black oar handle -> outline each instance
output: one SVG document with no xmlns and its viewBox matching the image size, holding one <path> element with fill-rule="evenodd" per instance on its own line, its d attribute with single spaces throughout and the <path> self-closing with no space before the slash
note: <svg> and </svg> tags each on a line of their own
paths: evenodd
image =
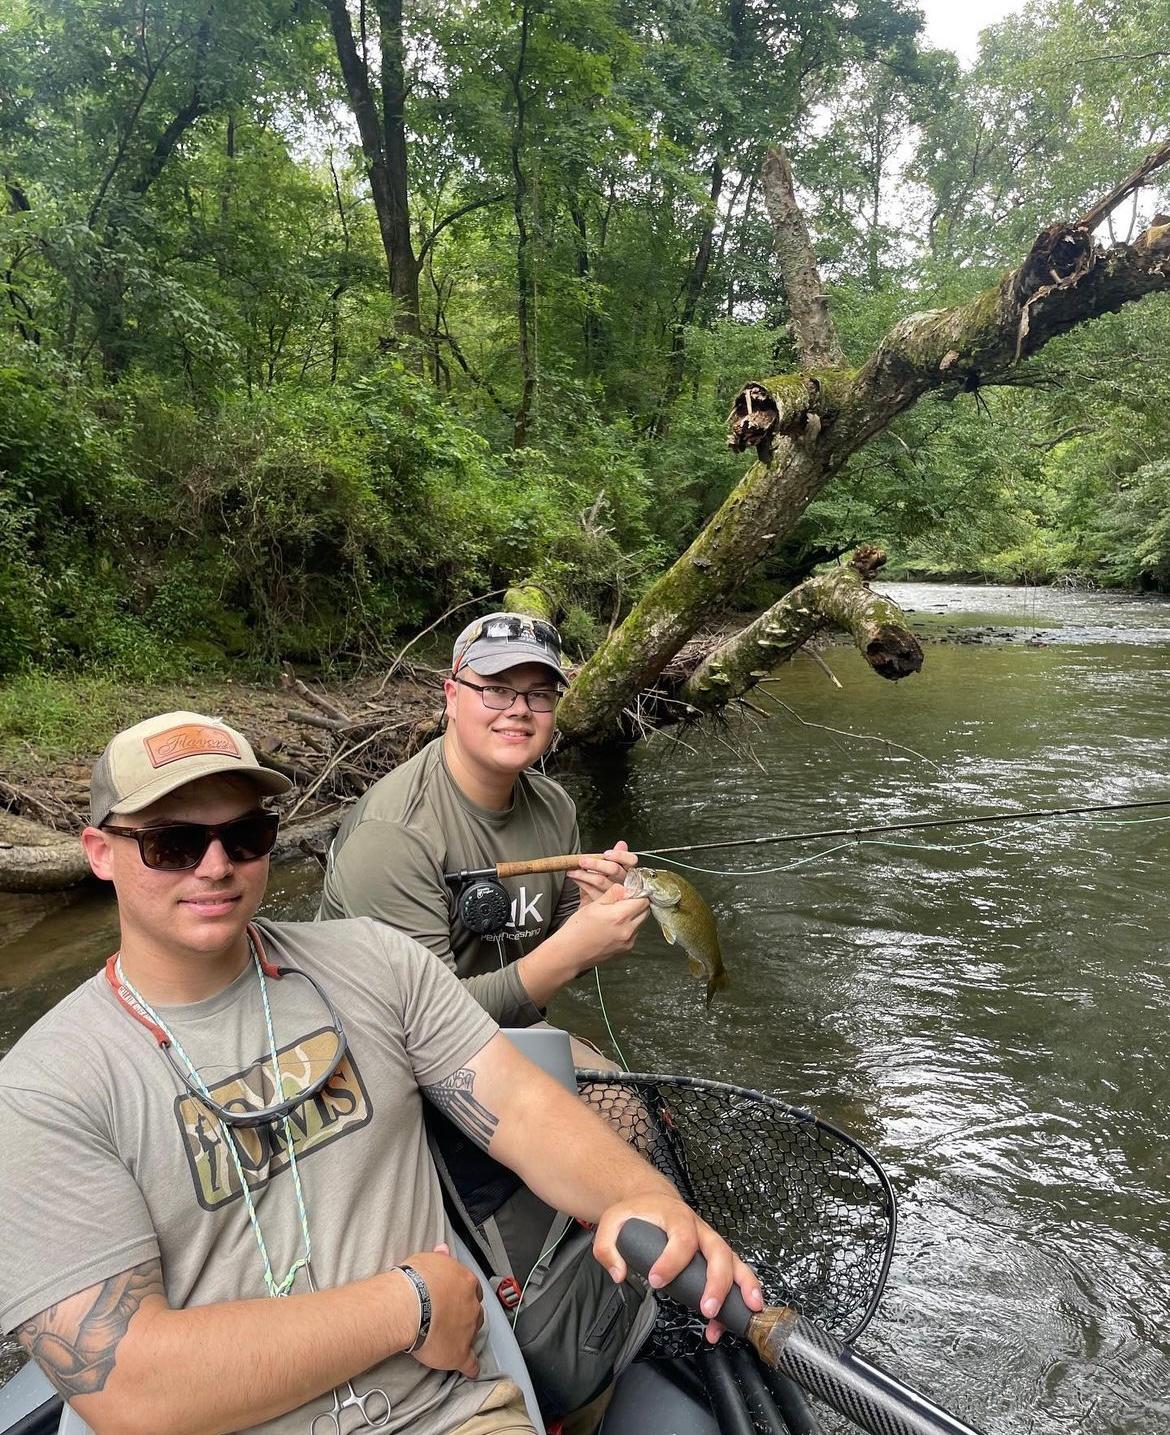
<svg viewBox="0 0 1170 1435">
<path fill-rule="evenodd" d="M 978 1435 L 977 1431 L 888 1373 L 869 1362 L 813 1322 L 793 1311 L 772 1310 L 758 1315 L 748 1309 L 737 1287 L 733 1287 L 717 1319 L 735 1334 L 749 1338 L 763 1360 L 873 1435 Z M 632 1269 L 646 1276 L 668 1243 L 664 1231 L 646 1221 L 630 1218 L 618 1232 L 617 1248 Z M 696 1312 L 706 1283 L 706 1262 L 700 1252 L 662 1292 Z"/>
<path fill-rule="evenodd" d="M 667 1243 L 667 1236 L 657 1225 L 632 1217 L 624 1223 L 616 1237 L 618 1250 L 631 1268 L 645 1276 L 661 1255 Z M 685 1269 L 663 1289 L 663 1293 L 689 1309 L 699 1313 L 701 1299 L 706 1283 L 707 1268 L 705 1258 L 698 1252 Z M 733 1285 L 718 1316 L 721 1323 L 734 1334 L 745 1337 L 753 1313 L 746 1305 L 738 1287 Z"/>
</svg>

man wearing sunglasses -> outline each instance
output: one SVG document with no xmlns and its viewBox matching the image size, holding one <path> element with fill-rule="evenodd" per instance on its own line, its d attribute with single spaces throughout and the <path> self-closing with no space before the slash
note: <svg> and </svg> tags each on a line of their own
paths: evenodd
<svg viewBox="0 0 1170 1435">
<path fill-rule="evenodd" d="M 562 987 L 584 971 L 629 952 L 650 908 L 646 898 L 626 896 L 620 883 L 637 860 L 622 841 L 573 872 L 537 874 L 506 881 L 511 911 L 502 930 L 484 935 L 464 923 L 454 874 L 493 867 L 499 862 L 578 852 L 581 846 L 573 802 L 557 782 L 531 770 L 553 742 L 556 704 L 568 680 L 563 669 L 559 634 L 551 624 L 522 615 L 495 613 L 466 625 L 453 646 L 451 674 L 444 682 L 446 727 L 442 737 L 373 785 L 346 816 L 332 846 L 320 909 L 322 918 L 371 916 L 417 938 L 453 969 L 488 1013 L 504 1026 L 529 1026 L 543 1019 L 543 1010 Z"/>
<path fill-rule="evenodd" d="M 550 1202 L 597 1226 L 596 1255 L 618 1280 L 626 1273 L 613 1239 L 623 1219 L 637 1214 L 667 1229 L 671 1241 L 654 1273 L 669 1280 L 700 1247 L 710 1263 L 704 1309 L 715 1311 L 734 1279 L 754 1309 L 763 1304 L 753 1275 L 662 1179 L 570 1094 L 523 1059 L 441 963 L 417 943 L 373 921 L 303 924 L 256 921 L 277 826 L 261 802 L 287 785 L 260 767 L 241 733 L 195 713 L 167 713 L 117 735 L 95 767 L 84 846 L 95 875 L 114 884 L 121 944 L 108 963 L 25 1034 L 0 1065 L 0 1329 L 15 1334 L 97 1435 L 261 1431 L 268 1435 L 320 1435 L 368 1427 L 433 1435 L 531 1432 L 517 1388 L 496 1371 L 479 1332 L 483 1317 L 478 1279 L 448 1254 L 450 1231 L 423 1133 L 422 1095 Z"/>
</svg>

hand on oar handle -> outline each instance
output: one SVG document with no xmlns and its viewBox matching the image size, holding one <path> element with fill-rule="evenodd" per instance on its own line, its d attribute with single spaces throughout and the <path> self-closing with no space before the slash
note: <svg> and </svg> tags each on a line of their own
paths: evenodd
<svg viewBox="0 0 1170 1435">
<path fill-rule="evenodd" d="M 744 1336 L 752 1315 L 764 1308 L 762 1293 L 756 1286 L 754 1303 L 749 1307 L 739 1287 L 732 1285 L 721 1305 L 712 1310 L 708 1306 L 715 1293 L 708 1294 L 708 1266 L 700 1251 L 681 1270 L 677 1261 L 661 1260 L 668 1246 L 666 1234 L 656 1226 L 638 1219 L 629 1219 L 622 1227 L 617 1238 L 617 1248 L 631 1269 L 650 1277 L 653 1285 L 655 1273 L 663 1277 L 659 1287 L 663 1293 L 689 1309 L 718 1319 L 719 1325 L 737 1335 Z"/>
<path fill-rule="evenodd" d="M 973 1428 L 873 1363 L 791 1308 L 770 1306 L 756 1313 L 733 1286 L 717 1317 L 727 1329 L 748 1339 L 764 1363 L 777 1370 L 873 1435 L 979 1435 Z M 664 1253 L 667 1243 L 663 1230 L 636 1217 L 625 1222 L 617 1236 L 617 1247 L 631 1268 L 645 1274 Z M 700 1253 L 663 1288 L 664 1293 L 695 1311 L 705 1296 L 707 1273 Z"/>
<path fill-rule="evenodd" d="M 657 1223 L 624 1214 L 621 1207 L 613 1208 L 601 1219 L 594 1246 L 595 1253 L 618 1282 L 626 1278 L 626 1264 L 649 1279 L 649 1283 L 708 1318 L 706 1337 L 712 1343 L 718 1340 L 727 1323 L 723 1313 L 743 1311 L 743 1327 L 754 1311 L 763 1310 L 763 1294 L 754 1272 L 737 1256 L 724 1239 L 682 1201 L 674 1200 L 668 1213 L 669 1235 Z"/>
</svg>

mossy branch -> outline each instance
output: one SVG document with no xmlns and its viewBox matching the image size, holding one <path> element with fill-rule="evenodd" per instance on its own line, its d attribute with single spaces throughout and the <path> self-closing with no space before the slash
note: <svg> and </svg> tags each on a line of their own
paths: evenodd
<svg viewBox="0 0 1170 1435">
<path fill-rule="evenodd" d="M 830 626 L 850 632 L 860 652 L 877 674 L 895 681 L 921 669 L 923 658 L 921 647 L 896 604 L 868 588 L 868 581 L 886 559 L 880 551 L 867 547 L 858 550 L 847 564 L 799 584 L 758 618 L 705 658 L 677 695 L 700 711 L 712 711 L 740 696 L 789 658 L 814 634 Z"/>
<path fill-rule="evenodd" d="M 556 599 L 546 588 L 530 579 L 526 579 L 507 589 L 503 602 L 503 609 L 508 612 L 522 614 L 551 622 L 555 621 L 557 604 Z"/>
</svg>

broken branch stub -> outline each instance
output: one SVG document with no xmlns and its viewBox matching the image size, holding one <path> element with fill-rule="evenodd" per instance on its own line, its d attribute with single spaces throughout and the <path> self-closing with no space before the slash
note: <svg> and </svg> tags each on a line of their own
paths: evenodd
<svg viewBox="0 0 1170 1435">
<path fill-rule="evenodd" d="M 792 319 L 792 328 L 802 369 L 842 367 L 846 362 L 829 308 L 809 231 L 796 196 L 792 169 L 782 145 L 768 151 L 760 172 L 765 202 L 773 230 L 774 247 Z"/>
<path fill-rule="evenodd" d="M 737 394 L 728 417 L 728 446 L 738 453 L 754 447 L 761 461 L 770 462 L 777 438 L 786 437 L 806 444 L 815 441 L 831 416 L 843 386 L 851 377 L 848 371 L 837 370 L 819 375 L 786 375 L 748 382 Z"/>
<path fill-rule="evenodd" d="M 677 695 L 696 709 L 709 712 L 742 695 L 795 652 L 816 633 L 830 626 L 849 632 L 869 665 L 881 676 L 895 681 L 922 668 L 923 651 L 896 604 L 868 589 L 868 580 L 886 562 L 886 554 L 872 545 L 862 545 L 847 565 L 804 581 L 700 663 Z"/>
</svg>

